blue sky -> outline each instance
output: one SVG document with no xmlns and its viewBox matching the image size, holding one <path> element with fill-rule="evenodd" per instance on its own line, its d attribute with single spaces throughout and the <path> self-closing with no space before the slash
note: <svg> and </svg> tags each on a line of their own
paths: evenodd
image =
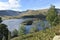
<svg viewBox="0 0 60 40">
<path fill-rule="evenodd" d="M 0 0 L 0 10 L 8 10 L 8 9 L 12 10 L 21 11 L 30 9 L 31 10 L 44 9 L 49 8 L 51 4 L 55 5 L 57 7 L 55 8 L 60 8 L 60 0 Z"/>
<path fill-rule="evenodd" d="M 5 2 L 9 0 L 7 0 L 0 0 L 0 2 Z"/>
</svg>

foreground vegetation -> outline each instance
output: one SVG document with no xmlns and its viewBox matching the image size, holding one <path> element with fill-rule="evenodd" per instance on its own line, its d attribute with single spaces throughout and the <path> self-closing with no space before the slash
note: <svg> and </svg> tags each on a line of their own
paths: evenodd
<svg viewBox="0 0 60 40">
<path fill-rule="evenodd" d="M 60 25 L 56 25 L 58 26 L 51 27 L 44 30 L 38 31 L 40 32 L 35 32 L 30 34 L 24 35 L 21 37 L 22 36 L 16 37 L 10 40 L 52 40 L 53 38 L 56 34 L 60 34 L 59 30 L 60 32 Z"/>
<path fill-rule="evenodd" d="M 0 40 L 4 40 L 2 39 L 7 40 L 8 40 L 8 35 L 9 31 L 7 27 L 7 25 L 3 24 L 2 23 L 2 19 L 0 17 Z"/>
</svg>

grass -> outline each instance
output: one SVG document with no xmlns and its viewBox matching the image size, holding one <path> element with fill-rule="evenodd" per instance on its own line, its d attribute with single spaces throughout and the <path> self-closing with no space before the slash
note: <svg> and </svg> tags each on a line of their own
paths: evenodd
<svg viewBox="0 0 60 40">
<path fill-rule="evenodd" d="M 52 40 L 53 38 L 56 34 L 56 33 L 60 34 L 59 32 L 60 30 L 60 25 L 58 25 L 53 27 L 52 27 L 48 29 L 42 30 L 41 31 L 30 34 L 24 35 L 21 37 L 21 36 L 11 39 L 14 40 Z"/>
</svg>

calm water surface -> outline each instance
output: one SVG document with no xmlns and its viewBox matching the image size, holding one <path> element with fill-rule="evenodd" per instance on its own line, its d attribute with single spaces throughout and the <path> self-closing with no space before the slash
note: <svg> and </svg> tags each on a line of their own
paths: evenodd
<svg viewBox="0 0 60 40">
<path fill-rule="evenodd" d="M 18 31 L 20 24 L 26 19 L 12 19 L 8 20 L 3 20 L 2 24 L 3 23 L 7 25 L 9 30 L 12 31 L 15 29 L 17 29 Z M 27 32 L 31 27 L 31 25 L 26 25 Z M 43 29 L 42 28 L 40 24 L 42 23 L 38 23 L 39 29 Z M 45 26 L 48 24 L 46 23 L 48 22 L 44 21 Z"/>
</svg>

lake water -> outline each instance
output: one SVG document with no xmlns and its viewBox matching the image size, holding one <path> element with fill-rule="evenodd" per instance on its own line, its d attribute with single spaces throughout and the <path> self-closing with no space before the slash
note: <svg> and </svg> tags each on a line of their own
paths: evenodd
<svg viewBox="0 0 60 40">
<path fill-rule="evenodd" d="M 12 31 L 15 29 L 17 29 L 18 31 L 20 24 L 26 19 L 12 19 L 8 20 L 3 20 L 2 24 L 3 23 L 7 25 L 9 30 Z M 26 25 L 26 29 L 29 30 L 31 27 L 31 25 Z M 40 28 L 38 29 L 42 29 L 41 25 L 40 24 L 42 23 L 38 23 L 38 25 Z M 48 24 L 45 20 L 44 22 L 45 26 Z"/>
<path fill-rule="evenodd" d="M 3 23 L 7 25 L 9 30 L 12 31 L 15 29 L 19 29 L 18 28 L 20 24 L 21 23 L 25 20 L 22 19 L 12 19 L 8 20 L 3 20 L 2 24 Z"/>
</svg>

